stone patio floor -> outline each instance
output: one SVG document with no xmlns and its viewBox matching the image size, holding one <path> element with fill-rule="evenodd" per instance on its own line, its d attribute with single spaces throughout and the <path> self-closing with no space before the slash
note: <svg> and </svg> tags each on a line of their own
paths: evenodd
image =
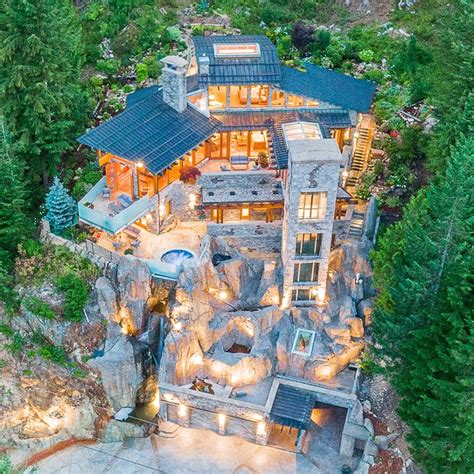
<svg viewBox="0 0 474 474">
<path fill-rule="evenodd" d="M 148 438 L 130 439 L 122 443 L 105 443 L 87 446 L 75 446 L 64 450 L 42 461 L 37 465 L 39 473 L 61 473 L 65 474 L 94 473 L 134 474 L 154 472 L 178 474 L 185 473 L 234 473 L 238 474 L 263 473 L 267 474 L 286 473 L 317 474 L 325 472 L 318 469 L 306 458 L 302 455 L 269 447 L 256 445 L 236 436 L 220 436 L 208 430 L 185 428 L 180 428 L 174 438 L 167 438 L 154 435 Z M 26 472 L 33 473 L 32 468 Z"/>
</svg>

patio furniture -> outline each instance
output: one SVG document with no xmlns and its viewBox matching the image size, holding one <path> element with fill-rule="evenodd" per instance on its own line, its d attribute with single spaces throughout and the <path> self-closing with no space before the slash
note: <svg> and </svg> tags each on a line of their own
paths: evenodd
<svg viewBox="0 0 474 474">
<path fill-rule="evenodd" d="M 230 157 L 230 161 L 232 169 L 244 169 L 244 170 L 248 169 L 249 161 L 249 160 L 248 156 L 242 155 L 235 155 Z"/>
<path fill-rule="evenodd" d="M 110 189 L 108 187 L 104 187 L 102 190 L 102 197 L 105 198 L 110 198 Z"/>
<path fill-rule="evenodd" d="M 135 238 L 139 236 L 140 234 L 140 229 L 137 228 L 133 226 L 129 226 L 124 229 L 124 233 L 133 238 Z"/>
<path fill-rule="evenodd" d="M 141 241 L 137 239 L 138 240 L 133 240 L 130 244 L 132 248 L 138 249 L 140 247 L 141 243 Z"/>
<path fill-rule="evenodd" d="M 115 241 L 111 243 L 113 244 L 112 245 L 114 249 L 114 250 L 118 250 L 121 249 L 122 245 L 122 242 L 120 242 Z"/>
<path fill-rule="evenodd" d="M 133 202 L 131 198 L 128 195 L 124 194 L 120 194 L 122 195 L 118 196 L 117 201 L 125 208 L 129 207 Z"/>
<path fill-rule="evenodd" d="M 230 169 L 226 166 L 228 165 L 223 164 L 225 165 L 221 165 L 220 167 L 221 171 L 230 171 Z"/>
<path fill-rule="evenodd" d="M 108 204 L 108 208 L 111 212 L 111 216 L 114 216 L 120 213 L 124 208 L 120 205 L 115 202 L 112 202 Z"/>
</svg>

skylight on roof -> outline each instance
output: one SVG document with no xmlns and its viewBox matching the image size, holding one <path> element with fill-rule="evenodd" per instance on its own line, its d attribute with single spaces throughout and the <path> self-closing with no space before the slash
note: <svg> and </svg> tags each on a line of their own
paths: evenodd
<svg viewBox="0 0 474 474">
<path fill-rule="evenodd" d="M 286 141 L 303 140 L 315 140 L 323 138 L 321 132 L 319 125 L 317 123 L 301 122 L 294 122 L 296 123 L 283 124 L 283 128 L 285 136 Z"/>
<path fill-rule="evenodd" d="M 251 57 L 260 57 L 260 45 L 256 43 L 223 43 L 221 44 L 214 44 L 214 54 L 216 58 L 228 58 Z"/>
</svg>

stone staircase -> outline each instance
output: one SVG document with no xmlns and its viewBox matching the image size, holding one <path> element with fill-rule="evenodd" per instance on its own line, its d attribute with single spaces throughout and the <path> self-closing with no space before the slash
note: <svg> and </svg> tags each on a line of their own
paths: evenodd
<svg viewBox="0 0 474 474">
<path fill-rule="evenodd" d="M 375 123 L 374 118 L 370 115 L 364 115 L 359 124 L 357 131 L 357 135 L 354 146 L 354 150 L 351 161 L 351 165 L 349 169 L 349 175 L 346 182 L 346 188 L 353 188 L 348 191 L 352 193 L 358 184 L 361 176 L 367 169 L 369 165 L 371 148 L 375 130 Z"/>
<path fill-rule="evenodd" d="M 361 212 L 354 211 L 352 217 L 351 224 L 350 224 L 348 233 L 350 238 L 358 239 L 362 236 L 364 225 L 364 223 L 365 213 Z"/>
</svg>

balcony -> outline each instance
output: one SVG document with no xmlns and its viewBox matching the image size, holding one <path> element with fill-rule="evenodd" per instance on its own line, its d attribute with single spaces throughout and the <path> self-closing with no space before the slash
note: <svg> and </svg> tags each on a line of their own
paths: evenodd
<svg viewBox="0 0 474 474">
<path fill-rule="evenodd" d="M 86 224 L 93 226 L 110 234 L 116 234 L 157 207 L 157 195 L 151 197 L 145 196 L 133 202 L 127 207 L 114 215 L 109 208 L 109 204 L 114 201 L 109 198 L 103 197 L 102 191 L 106 186 L 106 178 L 104 177 L 78 202 L 78 207 L 79 219 Z"/>
</svg>

